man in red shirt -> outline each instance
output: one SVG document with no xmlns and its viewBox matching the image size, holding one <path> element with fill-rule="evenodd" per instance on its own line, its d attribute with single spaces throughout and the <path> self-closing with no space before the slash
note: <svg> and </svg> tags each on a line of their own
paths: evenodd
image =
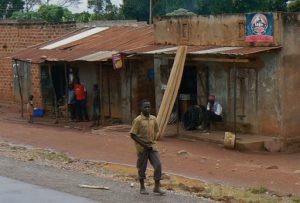
<svg viewBox="0 0 300 203">
<path fill-rule="evenodd" d="M 75 102 L 76 110 L 76 117 L 78 121 L 82 121 L 83 117 L 82 116 L 84 102 L 86 98 L 85 89 L 84 85 L 83 85 L 79 82 L 75 82 L 74 87 L 75 96 L 76 104 Z"/>
</svg>

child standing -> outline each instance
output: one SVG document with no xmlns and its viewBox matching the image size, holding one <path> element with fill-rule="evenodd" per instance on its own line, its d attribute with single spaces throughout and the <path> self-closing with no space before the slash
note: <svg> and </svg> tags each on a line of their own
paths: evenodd
<svg viewBox="0 0 300 203">
<path fill-rule="evenodd" d="M 28 100 L 27 107 L 27 111 L 29 118 L 28 122 L 31 123 L 33 123 L 33 112 L 34 108 L 33 97 L 34 99 L 33 95 L 29 95 Z"/>
</svg>

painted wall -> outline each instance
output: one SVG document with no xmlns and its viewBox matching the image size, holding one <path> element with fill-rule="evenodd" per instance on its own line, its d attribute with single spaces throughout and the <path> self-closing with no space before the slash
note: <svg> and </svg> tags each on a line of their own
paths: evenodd
<svg viewBox="0 0 300 203">
<path fill-rule="evenodd" d="M 279 77 L 279 83 L 281 103 L 282 121 L 282 128 L 281 135 L 286 138 L 296 137 L 300 138 L 300 113 L 299 115 L 300 109 L 299 101 L 300 97 L 300 33 L 300 13 L 292 13 L 290 14 L 286 14 L 282 16 L 282 26 L 284 30 L 283 37 L 283 46 L 281 54 Z"/>
<path fill-rule="evenodd" d="M 155 19 L 154 30 L 155 28 L 155 42 L 161 44 L 174 44 L 197 45 L 205 45 L 209 46 L 213 45 L 224 46 L 274 46 L 282 44 L 281 40 L 280 21 L 280 13 L 274 13 L 274 37 L 275 39 L 273 43 L 251 43 L 245 42 L 245 23 L 246 19 L 244 14 L 237 14 L 200 16 L 182 17 L 159 17 Z"/>
<path fill-rule="evenodd" d="M 282 122 L 281 99 L 281 94 L 279 88 L 279 79 L 278 74 L 279 68 L 280 54 L 265 54 L 261 56 L 264 64 L 263 68 L 259 69 L 258 74 L 258 101 L 257 118 L 258 132 L 264 135 L 279 136 L 281 132 Z"/>
<path fill-rule="evenodd" d="M 243 65 L 237 64 L 236 65 L 223 63 L 208 63 L 204 65 L 209 67 L 209 93 L 216 95 L 218 102 L 223 106 L 223 114 L 226 125 L 226 129 L 233 130 L 234 120 L 234 81 L 236 75 L 236 114 L 237 130 L 246 133 L 257 133 L 267 135 L 278 136 L 280 133 L 280 129 L 282 124 L 282 120 L 278 82 L 279 58 L 277 53 L 264 54 L 259 57 L 264 67 L 260 66 L 248 64 L 248 68 L 243 68 Z"/>
</svg>

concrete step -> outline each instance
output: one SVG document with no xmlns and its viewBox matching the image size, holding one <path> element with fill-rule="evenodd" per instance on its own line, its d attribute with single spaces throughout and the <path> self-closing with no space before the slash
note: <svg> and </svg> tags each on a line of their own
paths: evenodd
<svg viewBox="0 0 300 203">
<path fill-rule="evenodd" d="M 236 138 L 235 147 L 236 150 L 245 151 L 265 151 L 264 144 L 267 141 L 269 141 L 273 139 L 272 137 L 263 136 L 247 134 L 238 134 Z M 221 144 L 223 144 L 224 140 L 224 136 L 225 132 L 221 131 L 215 131 L 208 133 L 202 133 L 198 131 L 183 131 L 182 133 L 181 131 L 179 138 L 189 140 L 187 139 L 194 140 L 198 140 L 206 142 Z"/>
</svg>

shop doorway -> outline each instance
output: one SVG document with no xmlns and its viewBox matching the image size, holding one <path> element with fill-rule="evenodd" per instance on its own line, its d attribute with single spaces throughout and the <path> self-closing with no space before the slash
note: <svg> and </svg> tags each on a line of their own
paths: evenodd
<svg viewBox="0 0 300 203">
<path fill-rule="evenodd" d="M 188 109 L 191 105 L 196 105 L 197 103 L 197 70 L 195 66 L 186 66 L 184 69 L 183 75 L 182 77 L 181 84 L 179 90 L 179 118 L 181 119 L 183 115 Z"/>
</svg>

